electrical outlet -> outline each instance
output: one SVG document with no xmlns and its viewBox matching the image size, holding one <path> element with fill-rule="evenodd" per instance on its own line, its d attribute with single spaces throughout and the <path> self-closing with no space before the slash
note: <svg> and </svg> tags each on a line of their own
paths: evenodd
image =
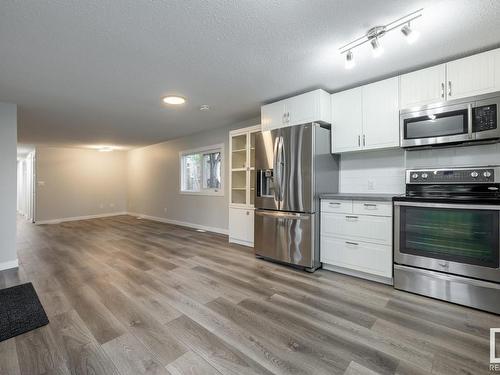
<svg viewBox="0 0 500 375">
<path fill-rule="evenodd" d="M 368 187 L 367 185 L 368 190 L 373 190 L 371 191 L 375 190 L 375 182 L 372 180 L 368 180 L 368 185 L 367 183 Z"/>
</svg>

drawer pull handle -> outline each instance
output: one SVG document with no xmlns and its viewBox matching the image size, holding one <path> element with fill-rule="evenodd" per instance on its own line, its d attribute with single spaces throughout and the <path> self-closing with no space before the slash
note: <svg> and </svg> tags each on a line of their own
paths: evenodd
<svg viewBox="0 0 500 375">
<path fill-rule="evenodd" d="M 358 246 L 359 244 L 354 242 L 346 241 L 344 242 L 349 245 L 353 245 Z"/>
<path fill-rule="evenodd" d="M 348 219 L 358 219 L 358 216 L 345 216 L 347 220 Z"/>
<path fill-rule="evenodd" d="M 337 202 L 330 202 L 329 205 L 341 205 L 341 203 Z"/>
<path fill-rule="evenodd" d="M 364 206 L 367 207 L 376 207 L 377 205 L 378 204 L 374 204 L 364 203 Z"/>
</svg>

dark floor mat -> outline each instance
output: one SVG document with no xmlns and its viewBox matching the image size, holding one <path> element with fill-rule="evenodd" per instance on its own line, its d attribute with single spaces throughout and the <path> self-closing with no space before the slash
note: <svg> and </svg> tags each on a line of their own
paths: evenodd
<svg viewBox="0 0 500 375">
<path fill-rule="evenodd" d="M 24 284 L 0 290 L 0 342 L 48 324 L 49 321 L 45 312 L 31 283 Z"/>
</svg>

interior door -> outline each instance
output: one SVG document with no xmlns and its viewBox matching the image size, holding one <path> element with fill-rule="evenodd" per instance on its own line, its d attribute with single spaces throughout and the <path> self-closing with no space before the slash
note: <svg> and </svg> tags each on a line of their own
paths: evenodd
<svg viewBox="0 0 500 375">
<path fill-rule="evenodd" d="M 313 237 L 314 229 L 314 214 L 291 213 L 262 210 L 255 210 L 255 254 L 260 256 L 292 264 L 312 268 L 315 262 Z"/>
<path fill-rule="evenodd" d="M 281 128 L 269 131 L 263 131 L 255 134 L 255 162 L 256 182 L 254 199 L 256 208 L 276 210 L 280 210 L 279 201 L 279 168 L 276 168 L 277 158 L 277 154 L 281 138 Z"/>
<path fill-rule="evenodd" d="M 294 212 L 312 212 L 313 202 L 312 176 L 313 172 L 313 124 L 305 124 L 281 129 L 281 145 L 278 150 L 278 161 L 280 165 L 279 181 L 280 189 L 280 210 Z"/>
</svg>

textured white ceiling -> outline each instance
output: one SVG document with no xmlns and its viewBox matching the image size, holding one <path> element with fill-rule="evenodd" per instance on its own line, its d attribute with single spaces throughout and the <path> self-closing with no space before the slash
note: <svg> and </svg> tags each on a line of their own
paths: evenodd
<svg viewBox="0 0 500 375">
<path fill-rule="evenodd" d="M 261 103 L 319 87 L 332 91 L 496 46 L 500 44 L 500 0 L 406 0 L 197 0 L 86 0 L 78 1 L 56 0 L 1 0 L 0 5 L 0 101 L 19 103 L 19 138 L 21 142 L 74 145 L 97 144 L 114 144 L 132 147 L 149 144 L 207 129 L 219 127 L 258 115 Z M 408 47 L 397 31 L 384 37 L 385 54 L 377 60 L 372 59 L 368 46 L 362 47 L 356 55 L 358 65 L 353 71 L 346 71 L 336 48 L 364 33 L 369 27 L 391 21 L 420 7 L 425 7 L 425 14 L 417 23 L 422 35 L 417 44 Z M 160 104 L 160 97 L 171 92 L 188 97 L 188 103 L 180 108 L 168 108 Z M 213 110 L 203 113 L 197 109 L 202 104 L 209 104 Z"/>
</svg>

